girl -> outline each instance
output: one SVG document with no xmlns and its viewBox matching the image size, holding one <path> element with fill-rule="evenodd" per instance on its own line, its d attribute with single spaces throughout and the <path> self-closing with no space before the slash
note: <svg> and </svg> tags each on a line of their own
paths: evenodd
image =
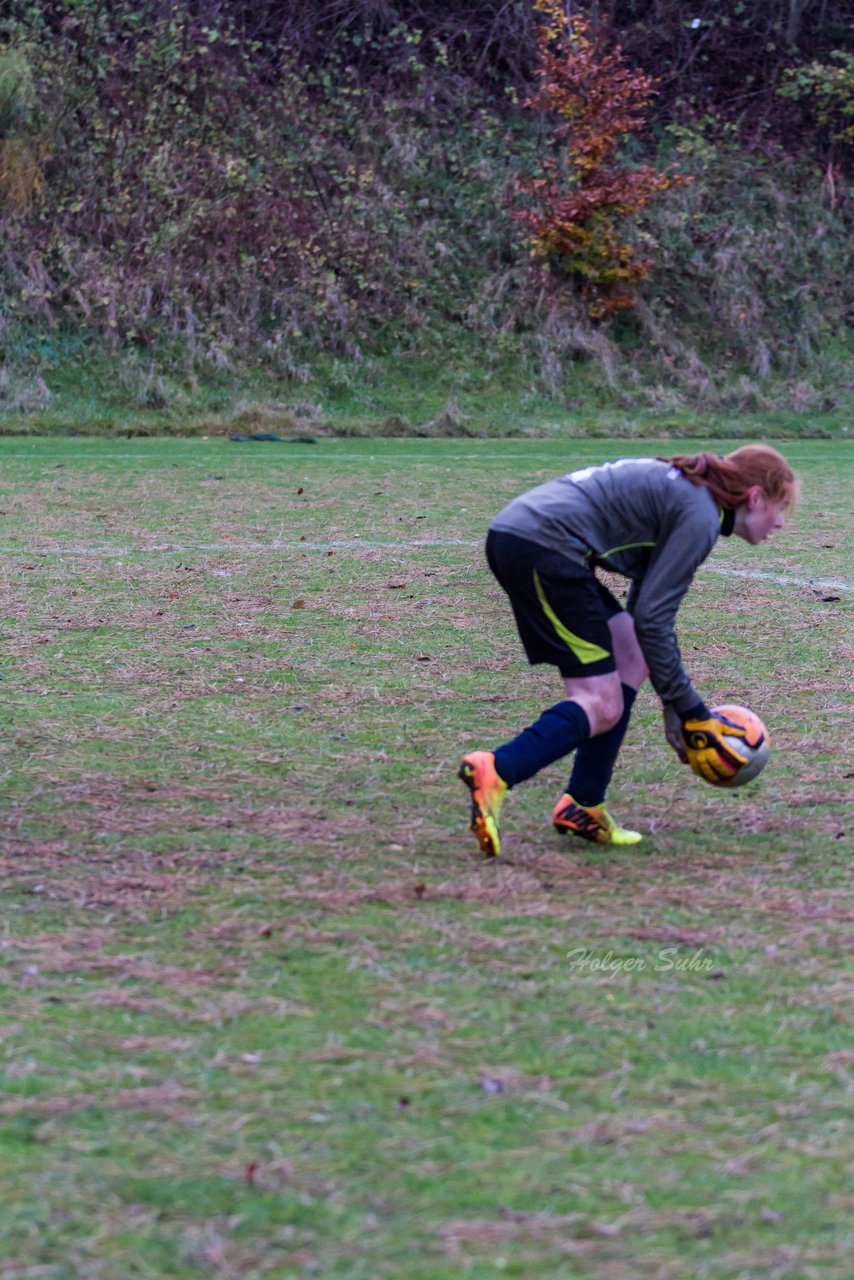
<svg viewBox="0 0 854 1280">
<path fill-rule="evenodd" d="M 563 677 L 566 698 L 545 711 L 535 723 L 494 751 L 473 751 L 464 757 L 458 774 L 471 792 L 471 827 L 484 854 L 500 853 L 499 814 L 506 791 L 576 749 L 571 778 L 552 815 L 555 829 L 601 843 L 634 844 L 642 834 L 621 828 L 605 808 L 605 795 L 638 689 L 648 674 L 663 706 L 665 737 L 683 761 L 708 780 L 732 775 L 745 758 L 724 743 L 723 736 L 744 738 L 744 730 L 710 714 L 684 670 L 675 633 L 675 615 L 698 567 L 707 558 L 719 536 L 735 534 L 754 546 L 783 524 L 797 497 L 798 483 L 787 461 L 771 447 L 753 443 L 722 458 L 708 452 L 665 459 L 628 459 L 580 470 L 534 488 L 512 501 L 491 523 L 485 547 L 489 566 L 510 600 L 521 640 L 531 664 L 552 663 Z M 632 580 L 625 610 L 594 574 L 599 565 Z"/>
</svg>

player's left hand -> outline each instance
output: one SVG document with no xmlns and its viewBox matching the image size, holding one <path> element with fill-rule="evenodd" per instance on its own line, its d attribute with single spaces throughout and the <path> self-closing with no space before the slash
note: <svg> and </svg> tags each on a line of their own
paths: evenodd
<svg viewBox="0 0 854 1280">
<path fill-rule="evenodd" d="M 688 719 L 682 726 L 682 735 L 689 764 L 692 770 L 711 783 L 731 778 L 741 766 L 747 762 L 748 757 L 738 752 L 725 739 L 745 739 L 747 731 L 724 716 L 711 716 L 707 719 Z"/>
</svg>

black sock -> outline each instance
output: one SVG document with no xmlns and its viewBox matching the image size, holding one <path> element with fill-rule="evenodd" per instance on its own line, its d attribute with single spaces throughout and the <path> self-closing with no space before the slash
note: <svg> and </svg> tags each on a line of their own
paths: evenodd
<svg viewBox="0 0 854 1280">
<path fill-rule="evenodd" d="M 576 701 L 566 700 L 544 711 L 537 721 L 495 752 L 495 768 L 500 777 L 511 787 L 533 776 L 543 768 L 566 755 L 589 737 L 590 727 L 588 718 L 583 708 Z"/>
<path fill-rule="evenodd" d="M 589 807 L 601 804 L 604 800 L 613 771 L 628 725 L 637 691 L 623 683 L 624 708 L 620 720 L 609 730 L 602 734 L 589 738 L 580 745 L 574 759 L 572 772 L 567 787 L 568 792 L 579 805 Z"/>
</svg>

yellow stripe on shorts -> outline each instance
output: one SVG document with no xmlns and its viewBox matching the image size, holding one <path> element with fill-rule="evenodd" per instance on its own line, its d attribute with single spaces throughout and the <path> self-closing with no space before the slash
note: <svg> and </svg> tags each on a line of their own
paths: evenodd
<svg viewBox="0 0 854 1280">
<path fill-rule="evenodd" d="M 572 633 L 559 619 L 550 605 L 545 595 L 538 572 L 534 570 L 533 578 L 537 596 L 544 613 L 551 623 L 556 633 L 583 665 L 588 664 L 611 656 L 607 650 Z"/>
</svg>

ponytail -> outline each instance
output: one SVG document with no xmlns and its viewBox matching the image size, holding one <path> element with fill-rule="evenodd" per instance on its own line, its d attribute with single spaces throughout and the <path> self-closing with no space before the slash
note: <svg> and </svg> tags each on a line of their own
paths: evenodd
<svg viewBox="0 0 854 1280">
<path fill-rule="evenodd" d="M 747 502 L 748 490 L 757 485 L 767 500 L 781 503 L 784 509 L 791 509 L 797 500 L 799 488 L 797 479 L 788 463 L 776 450 L 764 444 L 753 444 L 742 447 L 723 457 L 707 452 L 690 455 L 678 455 L 668 459 L 662 459 L 681 472 L 683 476 L 693 484 L 707 488 L 719 506 L 732 511 Z"/>
</svg>

